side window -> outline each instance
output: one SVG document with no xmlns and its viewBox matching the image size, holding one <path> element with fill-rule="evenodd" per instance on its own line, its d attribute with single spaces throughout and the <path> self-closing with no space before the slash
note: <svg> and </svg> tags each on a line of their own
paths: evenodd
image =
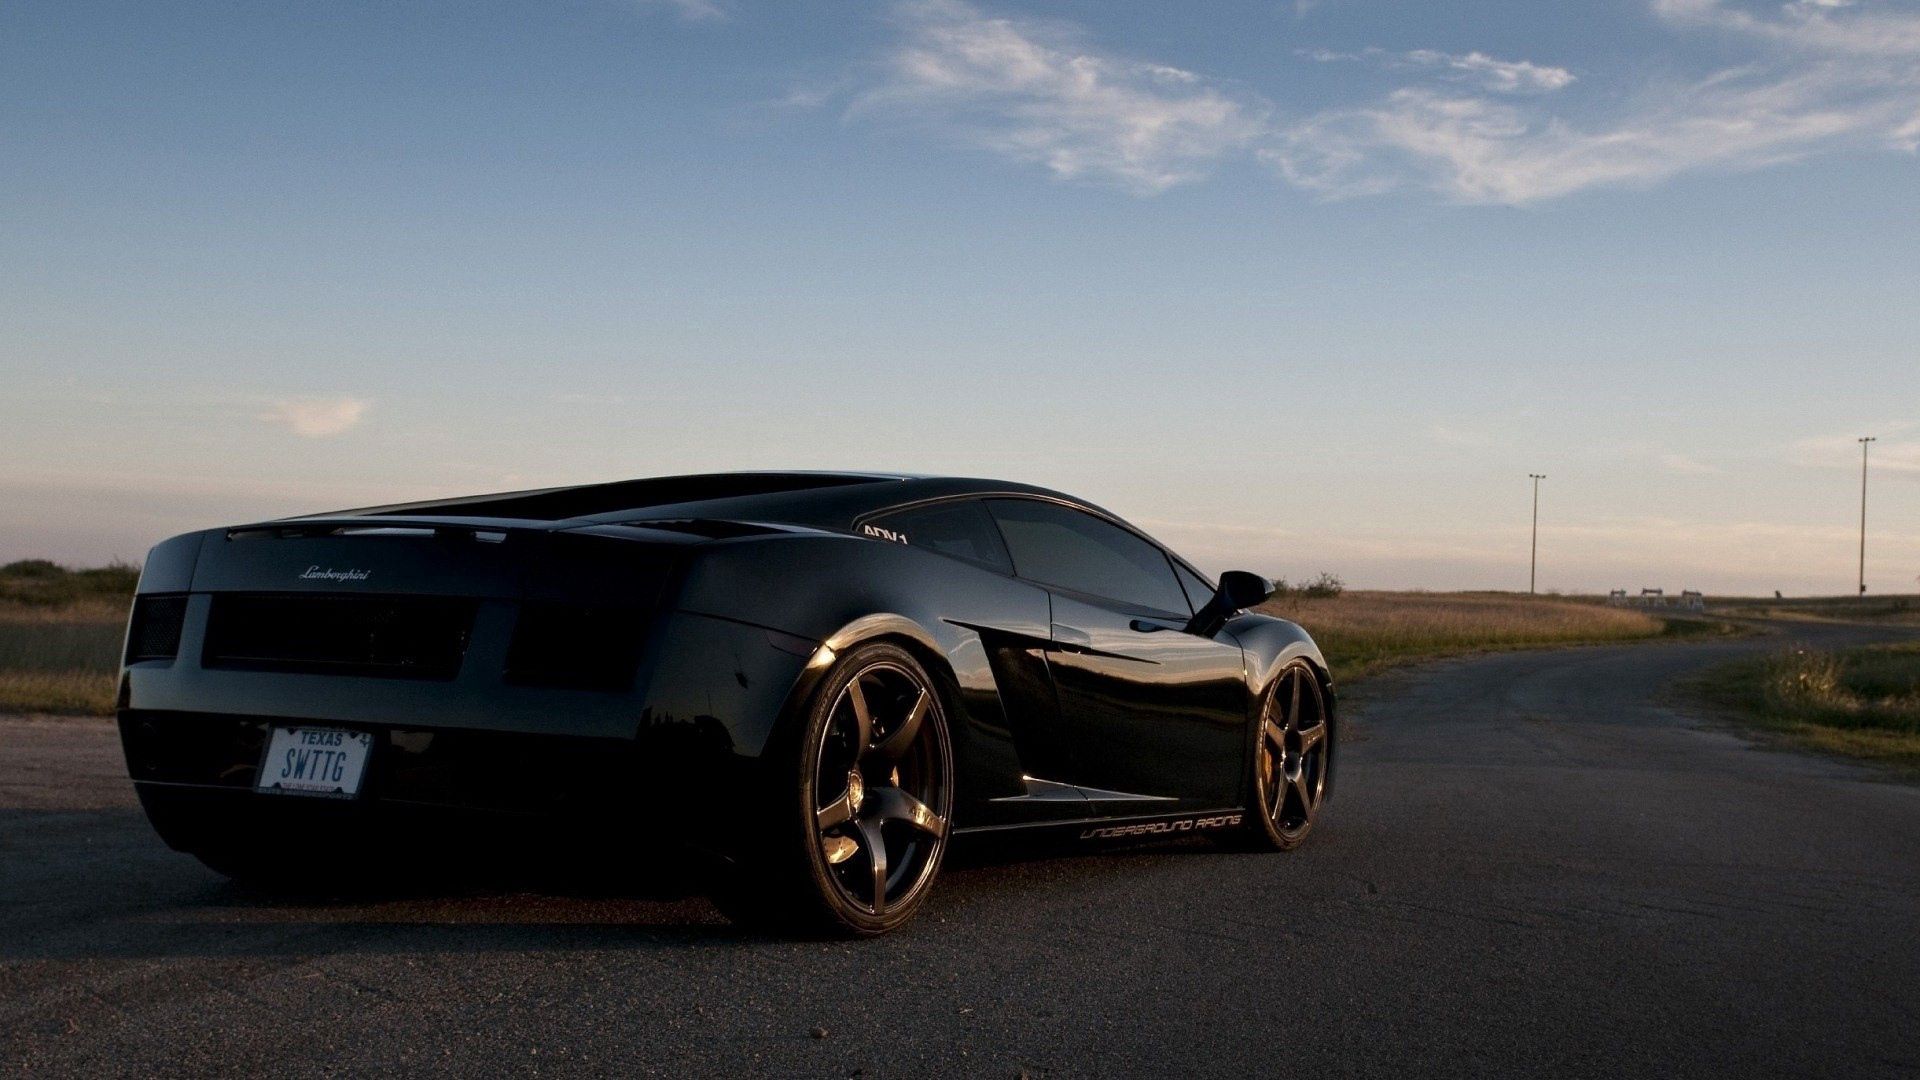
<svg viewBox="0 0 1920 1080">
<path fill-rule="evenodd" d="M 994 499 L 987 502 L 1003 533 L 1017 574 L 1030 580 L 1169 613 L 1186 613 L 1191 610 L 1166 555 L 1156 546 L 1130 532 L 1081 511 L 1043 501 L 1023 499 Z"/>
<path fill-rule="evenodd" d="M 1004 573 L 1012 573 L 1012 567 L 998 529 L 980 502 L 970 500 L 934 504 L 878 516 L 863 523 L 859 530 L 865 535 L 879 539 L 919 547 L 974 563 Z"/>
<path fill-rule="evenodd" d="M 1175 561 L 1175 571 L 1194 611 L 1197 613 L 1213 596 L 1216 590 L 1198 575 Z"/>
</svg>

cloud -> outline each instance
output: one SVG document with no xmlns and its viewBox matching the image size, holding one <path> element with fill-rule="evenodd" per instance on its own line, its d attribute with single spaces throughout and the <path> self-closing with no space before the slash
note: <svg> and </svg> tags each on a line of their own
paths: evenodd
<svg viewBox="0 0 1920 1080">
<path fill-rule="evenodd" d="M 1787 447 L 1787 458 L 1795 464 L 1806 468 L 1859 470 L 1861 455 L 1860 437 L 1863 432 L 1875 434 L 1876 439 L 1869 448 L 1870 467 L 1875 475 L 1887 474 L 1899 478 L 1920 478 L 1920 421 L 1896 421 L 1868 425 L 1862 433 L 1826 435 L 1797 439 Z"/>
<path fill-rule="evenodd" d="M 1776 17 L 1765 18 L 1744 10 L 1728 7 L 1720 0 L 1653 0 L 1654 13 L 1674 23 L 1732 32 L 1776 43 L 1795 51 L 1846 55 L 1914 58 L 1920 55 L 1920 14 L 1857 8 L 1851 2 L 1814 1 L 1783 4 Z"/>
<path fill-rule="evenodd" d="M 1285 127 L 1260 155 L 1292 183 L 1332 197 L 1351 197 L 1407 188 L 1426 189 L 1458 202 L 1526 204 L 1603 186 L 1645 187 L 1691 171 L 1756 169 L 1835 150 L 1878 146 L 1913 151 L 1920 146 L 1920 12 L 1894 14 L 1826 4 L 1789 4 L 1768 18 L 1724 7 L 1716 0 L 1654 0 L 1653 11 L 1672 25 L 1761 42 L 1770 48 L 1751 63 L 1678 85 L 1651 86 L 1606 121 L 1576 123 L 1555 112 L 1476 94 L 1403 86 L 1375 104 L 1321 111 Z M 1435 53 L 1435 64 L 1475 57 Z M 1496 69 L 1484 64 L 1472 70 L 1493 78 Z"/>
<path fill-rule="evenodd" d="M 1621 99 L 1605 82 L 1589 94 L 1569 69 L 1480 51 L 1307 51 L 1312 59 L 1366 61 L 1400 75 L 1403 84 L 1372 100 L 1293 115 L 1242 88 L 1185 68 L 1097 49 L 1069 24 L 992 16 L 961 0 L 910 0 L 891 9 L 898 34 L 866 88 L 854 92 L 847 116 L 911 123 L 1047 169 L 1058 179 L 1101 181 L 1146 196 L 1204 178 L 1225 162 L 1253 154 L 1290 184 L 1331 199 L 1420 190 L 1453 202 L 1526 205 L 1597 188 L 1645 188 L 1691 172 L 1755 170 L 1826 153 L 1880 148 L 1920 154 L 1920 12 L 1835 0 L 1802 0 L 1751 11 L 1712 0 L 1649 0 L 1652 15 L 1675 32 L 1713 35 L 1719 45 L 1748 54 L 1739 64 L 1687 78 L 1662 80 Z M 835 95 L 802 91 L 793 103 L 815 108 Z"/>
<path fill-rule="evenodd" d="M 344 433 L 357 425 L 370 405 L 368 401 L 350 397 L 288 399 L 275 402 L 256 418 L 271 424 L 283 425 L 297 435 L 310 438 L 332 437 Z"/>
<path fill-rule="evenodd" d="M 1262 109 L 1181 68 L 1094 51 L 1066 26 L 987 16 L 959 0 L 923 0 L 894 9 L 903 38 L 886 59 L 884 81 L 855 100 L 853 114 L 901 116 L 946 131 L 1017 160 L 1041 164 L 1057 177 L 1108 183 L 1149 195 L 1202 177 L 1222 159 L 1245 148 L 1266 130 Z"/>
<path fill-rule="evenodd" d="M 1424 69 L 1436 70 L 1446 78 L 1476 83 L 1486 90 L 1506 93 L 1543 92 L 1563 89 L 1575 82 L 1575 76 L 1565 68 L 1537 64 L 1524 60 L 1514 61 L 1498 59 L 1478 51 L 1458 55 L 1425 48 L 1395 54 L 1374 46 L 1355 52 L 1345 52 L 1323 49 L 1302 50 L 1300 54 L 1317 62 L 1336 62 L 1349 61 L 1375 63 L 1397 70 Z"/>
<path fill-rule="evenodd" d="M 728 12 L 714 0 L 632 0 L 636 5 L 644 9 L 665 9 L 677 14 L 680 19 L 687 22 L 702 22 L 723 21 L 729 18 Z"/>
<path fill-rule="evenodd" d="M 1435 66 L 1471 77 L 1489 90 L 1500 92 L 1549 91 L 1562 89 L 1575 81 L 1574 75 L 1564 68 L 1540 65 L 1527 61 L 1499 60 L 1477 51 L 1461 55 L 1450 54 L 1423 49 L 1405 53 L 1407 61 L 1416 65 Z"/>
<path fill-rule="evenodd" d="M 1381 105 L 1319 114 L 1288 129 L 1263 156 L 1294 184 L 1335 197 L 1372 194 L 1407 187 L 1425 188 L 1459 202 L 1527 204 L 1601 186 L 1643 187 L 1704 168 L 1751 169 L 1797 160 L 1826 149 L 1875 141 L 1909 146 L 1920 129 L 1906 113 L 1920 107 L 1920 96 L 1842 100 L 1831 70 L 1784 79 L 1758 81 L 1735 74 L 1677 89 L 1665 104 L 1651 106 L 1618 124 L 1582 130 L 1551 116 L 1538 116 L 1500 101 L 1414 89 L 1397 90 Z"/>
<path fill-rule="evenodd" d="M 1686 475 L 1715 475 L 1723 472 L 1720 468 L 1692 457 L 1675 453 L 1661 455 L 1660 464 L 1669 472 Z"/>
</svg>

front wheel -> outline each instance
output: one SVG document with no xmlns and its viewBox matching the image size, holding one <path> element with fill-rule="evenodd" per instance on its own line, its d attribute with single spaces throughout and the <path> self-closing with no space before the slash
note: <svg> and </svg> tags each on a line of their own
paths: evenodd
<svg viewBox="0 0 1920 1080">
<path fill-rule="evenodd" d="M 1274 850 L 1291 850 L 1305 841 L 1313 827 L 1325 797 L 1328 779 L 1332 733 L 1324 690 L 1312 666 L 1306 660 L 1295 660 L 1285 665 L 1272 681 L 1264 697 L 1249 789 L 1253 793 L 1245 817 L 1245 829 L 1256 846 Z"/>
<path fill-rule="evenodd" d="M 947 717 L 935 681 L 911 653 L 890 644 L 876 643 L 854 648 L 839 658 L 815 692 L 800 736 L 774 766 L 787 772 L 786 796 L 774 804 L 770 844 L 718 898 L 726 913 L 739 920 L 866 935 L 882 934 L 906 922 L 926 898 L 946 851 L 953 797 L 953 763 Z"/>
</svg>

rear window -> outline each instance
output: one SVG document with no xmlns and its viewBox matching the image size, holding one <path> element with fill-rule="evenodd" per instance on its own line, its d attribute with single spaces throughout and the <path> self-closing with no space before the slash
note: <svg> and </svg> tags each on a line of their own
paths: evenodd
<svg viewBox="0 0 1920 1080">
<path fill-rule="evenodd" d="M 933 504 L 877 516 L 863 523 L 860 532 L 873 538 L 922 548 L 1009 574 L 1012 567 L 999 532 L 991 517 L 979 502 L 968 500 Z"/>
</svg>

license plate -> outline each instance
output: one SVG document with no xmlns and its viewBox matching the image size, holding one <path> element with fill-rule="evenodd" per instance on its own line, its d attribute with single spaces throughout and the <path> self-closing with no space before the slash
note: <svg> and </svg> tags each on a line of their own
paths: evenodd
<svg viewBox="0 0 1920 1080">
<path fill-rule="evenodd" d="M 369 733 L 322 728 L 276 728 L 272 731 L 256 789 L 264 793 L 282 793 L 341 798 L 352 798 L 359 790 L 373 738 Z"/>
</svg>

